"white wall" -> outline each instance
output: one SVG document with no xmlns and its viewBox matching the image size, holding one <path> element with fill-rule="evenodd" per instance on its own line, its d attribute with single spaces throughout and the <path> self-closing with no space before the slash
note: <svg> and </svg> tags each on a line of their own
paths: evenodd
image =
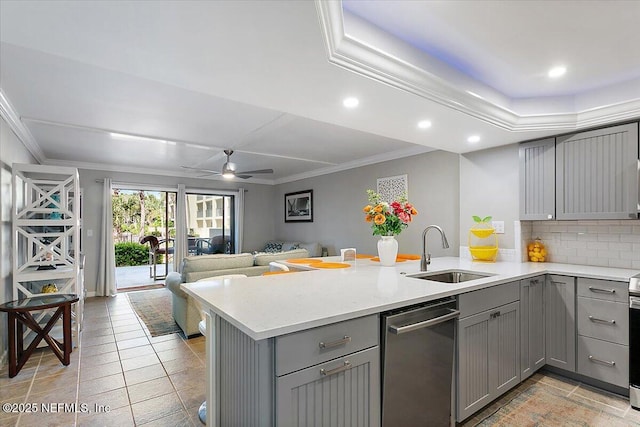
<svg viewBox="0 0 640 427">
<path fill-rule="evenodd" d="M 3 118 L 0 118 L 0 219 L 1 223 L 0 230 L 0 303 L 13 300 L 12 269 L 12 181 L 11 176 L 13 163 L 37 163 L 33 157 L 13 132 Z M 0 359 L 0 366 L 4 364 L 7 349 L 6 324 L 6 313 L 2 313 L 0 317 Z"/>
<path fill-rule="evenodd" d="M 421 249 L 421 232 L 427 225 L 437 224 L 443 227 L 452 247 L 448 250 L 441 249 L 439 236 L 429 233 L 429 249 L 434 256 L 457 255 L 459 205 L 459 155 L 442 151 L 435 151 L 429 153 L 385 162 L 331 174 L 278 185 L 275 192 L 276 207 L 275 212 L 275 233 L 277 238 L 293 241 L 312 242 L 317 241 L 329 249 L 330 255 L 339 253 L 340 248 L 355 247 L 359 253 L 377 254 L 376 244 L 379 237 L 373 237 L 369 224 L 365 223 L 362 209 L 367 203 L 366 189 L 376 189 L 376 178 L 408 174 L 409 199 L 420 213 L 409 226 L 398 238 L 400 253 L 419 253 Z M 310 223 L 284 223 L 284 193 L 313 189 L 314 222 Z"/>
<path fill-rule="evenodd" d="M 177 189 L 178 183 L 184 183 L 188 189 L 233 190 L 241 187 L 246 189 L 245 198 L 245 209 L 243 251 L 248 252 L 261 249 L 266 241 L 274 238 L 274 227 L 272 213 L 275 209 L 274 186 L 253 184 L 234 181 L 230 182 L 199 179 L 189 179 L 176 177 L 126 173 L 80 169 L 80 186 L 83 190 L 83 250 L 86 256 L 85 265 L 85 287 L 90 296 L 95 291 L 98 271 L 97 262 L 99 254 L 100 236 L 100 227 L 103 209 L 102 198 L 103 184 L 99 182 L 110 176 L 114 182 L 120 183 L 150 185 L 163 187 L 168 190 Z M 86 236 L 88 229 L 93 231 L 93 237 Z"/>
<path fill-rule="evenodd" d="M 468 231 L 474 223 L 471 216 L 476 215 L 481 217 L 492 216 L 493 220 L 504 221 L 505 225 L 505 231 L 504 235 L 498 235 L 500 248 L 515 250 L 516 232 L 513 223 L 519 219 L 519 167 L 518 144 L 499 147 L 460 155 L 460 219 L 459 230 L 461 246 L 467 246 Z"/>
</svg>

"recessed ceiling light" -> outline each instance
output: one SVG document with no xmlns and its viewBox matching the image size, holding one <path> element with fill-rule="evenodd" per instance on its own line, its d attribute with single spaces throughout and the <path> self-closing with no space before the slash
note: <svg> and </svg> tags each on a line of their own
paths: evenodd
<svg viewBox="0 0 640 427">
<path fill-rule="evenodd" d="M 551 68 L 548 73 L 548 77 L 553 78 L 558 78 L 564 75 L 567 71 L 566 67 L 562 66 L 556 66 L 558 67 Z"/>
<path fill-rule="evenodd" d="M 480 136 L 476 135 L 473 135 L 469 137 L 468 136 L 467 141 L 470 143 L 476 143 L 480 141 Z"/>
<path fill-rule="evenodd" d="M 431 121 L 427 120 L 422 120 L 418 122 L 417 126 L 421 129 L 427 129 L 431 127 L 432 125 Z"/>
<path fill-rule="evenodd" d="M 357 98 L 353 97 L 348 97 L 343 100 L 343 105 L 347 108 L 354 108 L 358 106 L 359 105 L 359 101 Z"/>
</svg>

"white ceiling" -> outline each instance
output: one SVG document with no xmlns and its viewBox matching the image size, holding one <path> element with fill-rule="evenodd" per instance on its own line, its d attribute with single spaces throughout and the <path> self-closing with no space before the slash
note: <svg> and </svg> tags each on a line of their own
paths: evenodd
<svg viewBox="0 0 640 427">
<path fill-rule="evenodd" d="M 35 145 L 31 149 L 45 163 L 104 169 L 197 176 L 180 168 L 181 164 L 218 170 L 224 161 L 223 148 L 234 148 L 233 160 L 241 170 L 272 168 L 275 172 L 254 182 L 277 183 L 436 149 L 464 152 L 640 116 L 640 35 L 635 26 L 640 19 L 640 2 L 479 2 L 355 1 L 341 2 L 244 1 L 34 2 L 0 1 L 0 88 L 25 138 Z M 552 82 L 543 74 L 559 61 L 569 68 L 566 77 Z M 361 106 L 351 111 L 340 104 L 347 94 L 359 97 Z M 419 119 L 430 119 L 434 126 L 424 131 L 415 127 Z M 466 140 L 470 134 L 481 135 L 481 142 L 471 146 Z M 112 133 L 149 138 L 113 137 Z M 482 99 L 469 95 L 468 90 L 481 95 Z"/>
</svg>

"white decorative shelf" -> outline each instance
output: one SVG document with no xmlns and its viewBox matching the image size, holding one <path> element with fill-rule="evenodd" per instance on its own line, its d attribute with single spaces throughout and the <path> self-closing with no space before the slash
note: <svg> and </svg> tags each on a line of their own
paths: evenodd
<svg viewBox="0 0 640 427">
<path fill-rule="evenodd" d="M 76 168 L 25 164 L 13 164 L 12 170 L 13 196 L 12 222 L 13 228 L 13 299 L 20 299 L 39 295 L 44 284 L 53 283 L 58 287 L 58 293 L 76 294 L 80 299 L 73 309 L 73 340 L 76 344 L 81 327 L 84 295 L 80 247 L 80 193 L 78 172 Z M 51 310 L 44 310 L 35 317 L 39 322 L 51 315 Z"/>
</svg>

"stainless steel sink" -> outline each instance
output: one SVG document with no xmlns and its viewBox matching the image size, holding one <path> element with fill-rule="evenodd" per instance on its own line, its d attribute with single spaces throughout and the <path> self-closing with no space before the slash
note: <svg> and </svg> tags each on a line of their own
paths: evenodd
<svg viewBox="0 0 640 427">
<path fill-rule="evenodd" d="M 461 270 L 449 270 L 447 271 L 425 272 L 409 276 L 414 278 L 445 283 L 459 283 L 483 278 L 492 276 L 495 274 L 473 272 Z"/>
</svg>

